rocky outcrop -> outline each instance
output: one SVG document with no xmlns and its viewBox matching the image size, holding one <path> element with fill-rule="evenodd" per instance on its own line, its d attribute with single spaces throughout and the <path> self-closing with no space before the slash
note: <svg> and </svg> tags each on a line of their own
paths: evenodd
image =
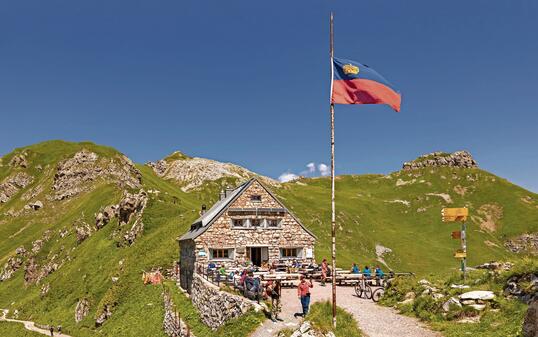
<svg viewBox="0 0 538 337">
<path fill-rule="evenodd" d="M 0 203 L 5 203 L 9 200 L 22 189 L 24 188 L 33 182 L 33 177 L 24 172 L 19 172 L 6 178 L 0 185 Z"/>
<path fill-rule="evenodd" d="M 524 319 L 522 330 L 522 337 L 534 337 L 538 336 L 538 298 L 535 298 L 529 305 L 527 312 Z"/>
<path fill-rule="evenodd" d="M 6 263 L 0 273 L 0 282 L 3 281 L 10 279 L 17 270 L 22 266 L 23 262 L 22 257 L 19 255 L 14 255 L 16 256 L 11 256 Z"/>
<path fill-rule="evenodd" d="M 528 253 L 534 255 L 538 255 L 538 233 L 532 233 L 528 234 L 524 234 L 512 239 L 506 241 L 504 244 L 505 247 L 512 252 L 517 253 Z"/>
<path fill-rule="evenodd" d="M 203 279 L 200 275 L 194 274 L 193 277 L 191 296 L 192 302 L 199 312 L 201 320 L 212 329 L 215 330 L 230 320 L 238 317 L 244 314 L 249 310 L 253 308 L 253 304 L 248 299 L 222 291 L 216 286 Z"/>
<path fill-rule="evenodd" d="M 25 274 L 24 272 L 24 276 L 25 284 L 30 284 L 35 283 L 38 278 L 38 266 L 36 262 L 34 257 L 31 257 L 26 264 L 24 268 Z"/>
<path fill-rule="evenodd" d="M 405 170 L 410 170 L 427 167 L 446 167 L 469 168 L 473 168 L 478 167 L 477 163 L 469 152 L 465 151 L 459 151 L 452 153 L 436 152 L 428 154 L 421 156 L 414 160 L 410 162 L 405 162 L 402 168 Z"/>
<path fill-rule="evenodd" d="M 90 309 L 90 303 L 88 299 L 86 298 L 81 298 L 77 303 L 75 310 L 74 319 L 75 317 L 75 322 L 78 323 L 82 321 L 88 314 Z"/>
<path fill-rule="evenodd" d="M 100 327 L 106 320 L 112 316 L 112 309 L 111 305 L 105 304 L 107 305 L 104 305 L 102 312 L 97 316 L 95 325 L 97 326 L 95 327 Z"/>
<path fill-rule="evenodd" d="M 123 238 L 125 243 L 129 246 L 131 246 L 142 233 L 144 229 L 144 225 L 141 220 L 142 219 L 137 219 L 130 229 L 124 234 Z"/>
<path fill-rule="evenodd" d="M 101 179 L 116 182 L 121 188 L 139 188 L 141 185 L 141 174 L 127 157 L 123 156 L 119 156 L 115 158 L 101 158 L 95 153 L 87 150 L 83 150 L 76 153 L 73 157 L 63 161 L 58 164 L 53 186 L 55 200 L 61 200 L 69 198 L 91 188 L 91 182 Z"/>
<path fill-rule="evenodd" d="M 17 154 L 13 156 L 8 165 L 14 168 L 26 168 L 28 167 L 27 154 L 26 152 L 22 152 L 24 153 Z"/>
<path fill-rule="evenodd" d="M 89 224 L 86 223 L 82 221 L 79 221 L 74 224 L 74 228 L 76 236 L 77 242 L 79 244 L 81 243 L 89 237 L 90 237 L 92 233 L 92 229 Z"/>
<path fill-rule="evenodd" d="M 509 262 L 497 262 L 493 261 L 495 262 L 490 262 L 479 265 L 474 268 L 478 269 L 482 269 L 494 271 L 506 271 L 510 270 L 513 266 L 513 263 Z"/>
<path fill-rule="evenodd" d="M 24 268 L 25 272 L 24 276 L 25 284 L 38 284 L 43 279 L 55 271 L 59 269 L 61 265 L 56 262 L 57 255 L 55 255 L 49 260 L 41 267 L 37 264 L 35 256 L 30 257 L 27 262 Z"/>
<path fill-rule="evenodd" d="M 106 206 L 103 210 L 96 214 L 95 221 L 95 225 L 96 229 L 100 229 L 110 222 L 111 219 L 117 216 L 118 212 L 118 206 L 116 205 L 109 205 L 111 206 Z"/>
<path fill-rule="evenodd" d="M 154 171 L 158 175 L 166 179 L 174 180 L 183 185 L 182 190 L 187 191 L 194 189 L 201 186 L 206 182 L 228 177 L 237 178 L 241 180 L 249 179 L 255 176 L 259 178 L 263 183 L 274 186 L 278 184 L 276 181 L 270 178 L 258 175 L 240 166 L 230 163 L 225 163 L 203 158 L 192 158 L 182 155 L 176 160 L 170 159 L 147 163 Z M 174 157 L 176 153 L 170 156 L 170 158 Z"/>
<path fill-rule="evenodd" d="M 136 194 L 126 193 L 120 203 L 118 207 L 118 213 L 120 225 L 128 223 L 131 219 L 132 215 L 136 213 L 141 214 L 146 205 L 148 197 L 145 191 L 142 190 Z"/>
<path fill-rule="evenodd" d="M 528 304 L 533 300 L 538 298 L 538 273 L 529 273 L 525 274 L 519 275 L 514 275 L 509 278 L 506 285 L 504 289 L 504 295 L 511 297 L 515 297 L 524 302 Z"/>
<path fill-rule="evenodd" d="M 172 337 L 195 337 L 190 331 L 190 330 L 183 320 L 181 320 L 180 315 L 175 309 L 174 304 L 170 295 L 168 292 L 163 292 L 163 298 L 164 308 L 165 312 L 163 322 L 163 328 L 166 335 Z"/>
</svg>

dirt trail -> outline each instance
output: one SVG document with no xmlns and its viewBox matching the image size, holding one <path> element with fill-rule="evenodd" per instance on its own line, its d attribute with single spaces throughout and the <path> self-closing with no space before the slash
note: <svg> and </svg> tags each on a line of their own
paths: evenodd
<svg viewBox="0 0 538 337">
<path fill-rule="evenodd" d="M 431 331 L 416 319 L 398 314 L 395 310 L 375 304 L 373 301 L 356 297 L 353 287 L 337 287 L 337 304 L 352 314 L 357 321 L 361 329 L 366 336 L 373 337 L 439 337 L 441 334 Z M 302 310 L 297 295 L 297 289 L 283 289 L 282 300 L 283 311 L 281 315 L 282 322 L 274 323 L 269 319 L 253 333 L 250 337 L 270 337 L 283 328 L 297 328 L 301 322 L 301 319 L 294 319 L 293 314 Z M 316 282 L 312 291 L 312 302 L 328 300 L 331 298 L 331 288 L 329 283 L 326 287 L 322 287 Z"/>
<path fill-rule="evenodd" d="M 2 315 L 0 318 L 0 322 L 4 321 L 9 322 L 14 322 L 23 324 L 26 329 L 32 331 L 43 334 L 44 335 L 50 336 L 50 332 L 47 330 L 36 327 L 34 322 L 21 320 L 11 319 L 6 318 L 6 314 L 10 311 L 6 309 L 0 309 L 2 311 Z M 71 337 L 70 335 L 62 334 L 60 334 L 56 332 L 54 332 L 54 336 L 57 337 Z"/>
</svg>

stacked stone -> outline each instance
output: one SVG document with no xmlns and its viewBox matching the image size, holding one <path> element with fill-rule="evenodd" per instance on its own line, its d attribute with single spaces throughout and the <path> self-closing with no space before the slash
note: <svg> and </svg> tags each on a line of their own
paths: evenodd
<svg viewBox="0 0 538 337">
<path fill-rule="evenodd" d="M 402 168 L 405 170 L 410 170 L 427 167 L 447 167 L 470 168 L 474 168 L 479 167 L 477 163 L 469 152 L 465 151 L 458 151 L 451 154 L 447 154 L 442 152 L 436 152 L 428 154 L 421 156 L 415 160 L 410 162 L 405 162 Z"/>
<path fill-rule="evenodd" d="M 174 309 L 174 305 L 170 295 L 167 291 L 163 293 L 163 298 L 165 313 L 163 321 L 163 328 L 166 335 L 170 337 L 195 337 L 190 331 L 187 325 L 181 320 L 179 316 Z"/>
<path fill-rule="evenodd" d="M 192 302 L 199 312 L 202 321 L 213 330 L 215 330 L 230 320 L 238 317 L 244 314 L 248 311 L 253 308 L 253 305 L 248 299 L 222 291 L 220 291 L 218 287 L 203 279 L 200 275 L 194 274 L 192 283 L 191 296 Z"/>
</svg>

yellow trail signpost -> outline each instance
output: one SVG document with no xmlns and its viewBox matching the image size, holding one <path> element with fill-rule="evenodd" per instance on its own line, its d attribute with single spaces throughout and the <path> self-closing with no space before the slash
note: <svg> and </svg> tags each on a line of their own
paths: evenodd
<svg viewBox="0 0 538 337">
<path fill-rule="evenodd" d="M 466 276 L 466 260 L 467 256 L 466 233 L 466 222 L 468 215 L 468 208 L 443 208 L 441 212 L 443 222 L 461 222 L 462 224 L 461 231 L 453 231 L 450 236 L 454 239 L 461 239 L 461 249 L 458 249 L 454 254 L 455 258 L 461 259 L 461 268 L 464 280 Z"/>
</svg>

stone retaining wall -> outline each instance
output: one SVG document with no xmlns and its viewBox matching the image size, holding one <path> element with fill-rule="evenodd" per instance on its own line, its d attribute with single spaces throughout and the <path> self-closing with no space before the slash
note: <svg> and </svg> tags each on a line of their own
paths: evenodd
<svg viewBox="0 0 538 337">
<path fill-rule="evenodd" d="M 192 302 L 199 312 L 202 321 L 213 330 L 215 330 L 230 320 L 241 316 L 254 307 L 253 303 L 246 298 L 220 290 L 217 286 L 205 280 L 199 274 L 194 274 L 191 291 L 191 298 Z"/>
<path fill-rule="evenodd" d="M 170 337 L 195 337 L 190 331 L 190 330 L 180 317 L 180 313 L 175 310 L 174 304 L 169 293 L 165 291 L 163 294 L 163 301 L 164 305 L 165 313 L 163 321 L 163 328 L 166 335 Z"/>
</svg>

